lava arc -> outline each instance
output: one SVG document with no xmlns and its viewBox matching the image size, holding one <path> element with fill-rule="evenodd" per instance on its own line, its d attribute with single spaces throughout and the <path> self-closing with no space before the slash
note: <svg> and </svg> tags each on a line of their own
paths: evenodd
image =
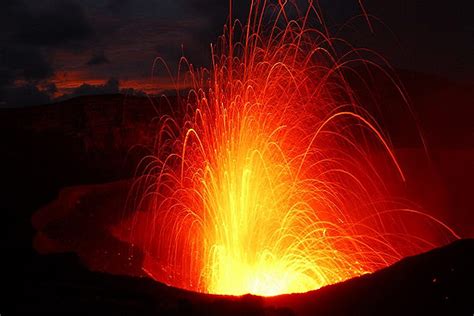
<svg viewBox="0 0 474 316">
<path fill-rule="evenodd" d="M 343 40 L 331 37 L 324 25 L 316 2 L 310 2 L 298 19 L 290 19 L 298 10 L 291 2 L 281 1 L 275 4 L 254 0 L 246 23 L 234 21 L 231 14 L 223 35 L 212 47 L 212 68 L 196 69 L 185 59 L 181 60 L 177 83 L 190 88 L 186 96 L 179 98 L 183 109 L 178 116 L 162 116 L 153 154 L 143 160 L 141 166 L 142 174 L 135 183 L 129 204 L 137 211 L 128 224 L 132 226 L 128 239 L 141 247 L 146 255 L 143 270 L 159 281 L 198 292 L 239 295 L 249 293 L 263 295 L 304 292 L 382 268 L 404 257 L 433 247 L 437 242 L 409 229 L 405 222 L 409 218 L 437 224 L 436 230 L 454 238 L 451 231 L 441 223 L 392 199 L 386 183 L 390 181 L 403 181 L 404 177 L 393 150 L 383 131 L 351 89 L 346 77 L 360 66 L 384 72 L 381 61 L 369 59 L 367 50 L 353 48 Z M 381 152 L 393 171 L 390 179 L 378 170 L 372 155 Z"/>
</svg>

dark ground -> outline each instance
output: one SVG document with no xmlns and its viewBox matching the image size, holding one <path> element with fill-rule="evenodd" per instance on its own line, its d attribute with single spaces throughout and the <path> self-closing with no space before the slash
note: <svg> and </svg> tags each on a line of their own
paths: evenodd
<svg viewBox="0 0 474 316">
<path fill-rule="evenodd" d="M 131 178 L 138 160 L 145 152 L 141 149 L 129 149 L 138 143 L 147 144 L 152 140 L 155 124 L 149 120 L 157 114 L 146 98 L 111 95 L 79 98 L 52 105 L 0 111 L 0 125 L 2 193 L 2 295 L 0 301 L 0 313 L 5 315 L 22 313 L 99 314 L 186 314 L 240 315 L 265 314 L 269 315 L 314 314 L 409 314 L 474 315 L 474 271 L 474 240 L 464 240 L 447 247 L 405 260 L 377 273 L 305 294 L 263 299 L 256 297 L 228 298 L 191 293 L 167 287 L 147 279 L 112 275 L 87 271 L 74 254 L 39 255 L 33 248 L 34 230 L 31 217 L 38 209 L 54 200 L 63 187 L 105 183 Z M 379 89 L 378 102 L 384 104 L 383 124 L 389 131 L 404 168 L 412 180 L 407 183 L 408 196 L 433 211 L 435 215 L 458 231 L 462 237 L 474 237 L 474 213 L 472 209 L 472 179 L 474 175 L 474 128 L 472 121 L 474 93 L 473 84 L 450 82 L 443 79 L 412 73 L 400 73 L 430 148 L 428 158 L 413 137 L 413 124 L 404 113 L 395 110 L 399 100 L 391 90 Z M 160 111 L 167 112 L 166 107 L 160 107 Z M 117 248 L 124 246 L 116 241 Z"/>
<path fill-rule="evenodd" d="M 146 278 L 135 278 L 90 272 L 81 265 L 74 254 L 61 254 L 42 256 L 34 256 L 25 278 L 23 293 L 14 311 L 18 313 L 45 314 L 68 314 L 95 315 L 112 314 L 135 315 L 139 314 L 156 315 L 351 315 L 472 315 L 474 308 L 472 285 L 474 281 L 474 240 L 466 239 L 415 257 L 409 257 L 383 270 L 338 284 L 303 294 L 286 295 L 272 298 L 264 298 L 252 296 L 234 297 L 224 297 L 199 294 L 168 287 Z"/>
</svg>

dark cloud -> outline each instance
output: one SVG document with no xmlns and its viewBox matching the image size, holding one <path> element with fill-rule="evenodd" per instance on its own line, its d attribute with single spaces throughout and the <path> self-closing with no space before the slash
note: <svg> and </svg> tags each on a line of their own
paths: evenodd
<svg viewBox="0 0 474 316">
<path fill-rule="evenodd" d="M 7 84 L 11 83 L 13 80 L 30 81 L 38 81 L 49 77 L 54 73 L 50 63 L 45 58 L 40 50 L 22 46 L 17 46 L 15 47 L 6 47 L 0 48 L 0 66 L 1 72 L 0 79 L 0 83 Z"/>
<path fill-rule="evenodd" d="M 360 27 L 348 37 L 358 46 L 368 47 L 379 52 L 389 60 L 394 67 L 447 76 L 455 80 L 473 80 L 474 66 L 473 58 L 474 54 L 474 20 L 472 14 L 474 7 L 474 1 L 453 1 L 449 2 L 435 1 L 422 1 L 404 0 L 390 1 L 364 0 L 364 4 L 367 12 L 380 20 L 372 20 L 375 31 L 374 34 L 361 34 L 360 32 L 367 28 Z"/>
<path fill-rule="evenodd" d="M 86 41 L 91 39 L 94 33 L 83 9 L 78 3 L 67 1 L 42 1 L 2 0 L 0 6 L 0 104 L 9 106 L 39 104 L 48 102 L 57 89 L 46 82 L 53 76 L 55 71 L 52 61 L 57 49 L 76 49 L 84 45 Z M 44 91 L 39 85 L 49 87 Z"/>
<path fill-rule="evenodd" d="M 29 106 L 33 105 L 46 104 L 51 101 L 51 96 L 48 91 L 43 91 L 38 89 L 36 85 L 29 83 L 16 86 L 12 86 L 8 88 L 0 88 L 0 92 L 1 96 L 0 101 L 0 107 L 8 107 Z"/>
<path fill-rule="evenodd" d="M 0 104 L 3 106 L 15 106 L 30 105 L 48 103 L 50 99 L 50 91 L 40 91 L 36 85 L 41 82 L 52 76 L 53 72 L 51 65 L 45 58 L 41 51 L 42 50 L 20 46 L 14 47 L 0 47 Z"/>
<path fill-rule="evenodd" d="M 49 95 L 55 89 L 44 89 L 50 80 L 61 73 L 79 74 L 86 81 L 91 78 L 104 80 L 111 77 L 143 82 L 150 74 L 154 58 L 163 57 L 174 75 L 177 70 L 177 63 L 182 54 L 196 67 L 202 66 L 209 67 L 211 62 L 210 43 L 215 43 L 222 33 L 224 24 L 228 22 L 229 1 L 221 0 L 0 0 L 0 103 L 7 95 L 14 95 L 17 90 L 8 93 L 8 89 L 20 85 L 24 89 L 36 86 L 38 91 Z M 474 42 L 472 38 L 473 27 L 472 4 L 468 1 L 447 4 L 436 1 L 384 0 L 318 0 L 323 16 L 330 32 L 345 39 L 359 47 L 367 47 L 379 52 L 397 67 L 456 77 L 472 78 Z M 245 22 L 251 0 L 233 0 L 233 17 Z M 379 17 L 383 24 L 372 19 L 375 32 L 371 33 L 360 7 L 361 2 L 369 14 Z M 74 94 L 96 93 L 104 88 L 85 84 L 77 89 Z M 287 6 L 297 4 L 303 11 L 309 0 L 287 0 Z M 70 91 L 70 82 L 58 82 L 59 94 Z M 153 73 L 163 79 L 167 74 L 162 67 Z M 349 31 L 335 34 L 342 25 L 348 25 Z M 78 82 L 72 74 L 67 80 Z M 279 0 L 272 0 L 267 2 L 275 4 Z M 315 21 L 316 28 L 321 26 Z"/>
<path fill-rule="evenodd" d="M 0 1 L 0 35 L 1 39 L 0 46 L 0 87 L 4 88 L 16 81 L 37 81 L 47 78 L 53 74 L 53 69 L 48 59 L 40 47 L 32 46 L 18 38 L 18 24 L 32 17 L 28 8 L 23 1 L 10 0 Z"/>
<path fill-rule="evenodd" d="M 92 56 L 86 64 L 90 66 L 100 65 L 103 64 L 110 63 L 109 59 L 106 56 L 104 52 L 100 52 L 92 55 Z"/>
<path fill-rule="evenodd" d="M 24 2 L 20 0 L 4 0 L 0 2 L 0 35 L 1 33 L 4 41 L 13 34 L 11 33 L 16 33 L 18 29 L 18 24 L 23 20 L 27 19 L 31 16 L 28 8 Z"/>
<path fill-rule="evenodd" d="M 18 38 L 23 42 L 33 45 L 46 46 L 66 46 L 73 45 L 90 38 L 93 34 L 93 30 L 89 23 L 81 6 L 76 3 L 67 1 L 55 1 L 49 7 L 41 8 L 37 11 L 29 11 L 29 18 L 19 22 Z"/>
<path fill-rule="evenodd" d="M 116 94 L 120 92 L 120 81 L 114 78 L 110 78 L 107 82 L 102 85 L 97 85 L 83 84 L 77 88 L 72 91 L 71 93 L 63 95 L 62 97 L 58 98 L 58 100 L 62 100 L 85 95 L 93 95 L 112 94 Z"/>
<path fill-rule="evenodd" d="M 115 13 L 122 12 L 123 12 L 129 8 L 131 4 L 131 1 L 129 0 L 109 0 L 106 7 L 109 10 Z"/>
</svg>

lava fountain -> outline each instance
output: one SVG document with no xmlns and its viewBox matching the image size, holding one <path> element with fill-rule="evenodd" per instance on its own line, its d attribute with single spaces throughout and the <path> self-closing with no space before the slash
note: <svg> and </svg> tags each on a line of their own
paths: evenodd
<svg viewBox="0 0 474 316">
<path fill-rule="evenodd" d="M 380 60 L 367 59 L 368 50 L 353 48 L 343 40 L 331 37 L 325 27 L 317 2 L 310 2 L 297 20 L 289 17 L 299 9 L 285 0 L 275 4 L 254 0 L 246 24 L 231 18 L 217 44 L 212 46 L 212 69 L 196 69 L 183 57 L 176 79 L 177 85 L 190 88 L 186 96 L 179 98 L 183 111 L 174 116 L 162 116 L 153 154 L 143 159 L 140 171 L 129 200 L 136 214 L 129 221 L 129 241 L 141 247 L 146 256 L 143 268 L 153 278 L 174 286 L 206 293 L 238 295 L 249 293 L 266 296 L 309 291 L 384 267 L 406 256 L 436 246 L 436 242 L 410 230 L 406 218 L 413 218 L 446 235 L 456 236 L 450 229 L 435 219 L 391 199 L 387 187 L 388 180 L 378 171 L 370 153 L 383 152 L 399 182 L 404 176 L 389 142 L 374 119 L 358 101 L 346 78 L 348 73 L 356 73 L 356 64 L 386 72 Z"/>
</svg>

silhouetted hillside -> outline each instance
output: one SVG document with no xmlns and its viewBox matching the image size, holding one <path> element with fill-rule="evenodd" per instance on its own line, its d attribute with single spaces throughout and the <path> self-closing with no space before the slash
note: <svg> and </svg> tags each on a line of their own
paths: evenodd
<svg viewBox="0 0 474 316">
<path fill-rule="evenodd" d="M 110 314 L 133 315 L 308 315 L 472 315 L 474 308 L 471 288 L 474 281 L 474 240 L 460 240 L 450 245 L 413 257 L 407 258 L 386 269 L 312 292 L 267 298 L 251 296 L 233 297 L 199 294 L 168 287 L 146 278 L 134 278 L 90 272 L 83 268 L 74 255 L 70 254 L 35 256 L 25 274 L 25 288 L 14 309 L 14 313 L 98 315 Z"/>
</svg>

